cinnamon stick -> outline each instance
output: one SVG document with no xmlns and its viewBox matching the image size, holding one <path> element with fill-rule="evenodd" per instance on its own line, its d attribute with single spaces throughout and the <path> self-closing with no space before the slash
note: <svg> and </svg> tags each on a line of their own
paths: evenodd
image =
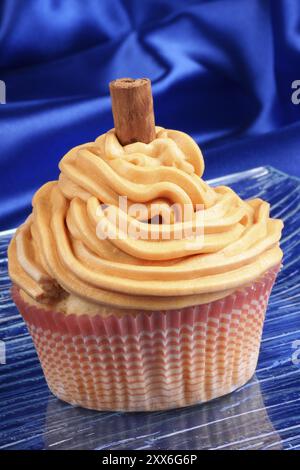
<svg viewBox="0 0 300 470">
<path fill-rule="evenodd" d="M 146 78 L 137 79 L 127 78 L 123 78 L 112 81 L 109 85 L 112 103 L 112 109 L 116 134 L 121 144 L 125 145 L 136 142 L 150 143 L 156 137 L 152 95 L 151 88 L 151 81 Z"/>
</svg>

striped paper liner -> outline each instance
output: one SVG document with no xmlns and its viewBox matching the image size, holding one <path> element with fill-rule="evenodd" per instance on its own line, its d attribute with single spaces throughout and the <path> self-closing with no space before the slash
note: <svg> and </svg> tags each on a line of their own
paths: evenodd
<svg viewBox="0 0 300 470">
<path fill-rule="evenodd" d="M 55 396 L 71 404 L 99 410 L 142 411 L 169 409 L 204 402 L 231 392 L 246 383 L 254 374 L 257 362 L 265 313 L 269 296 L 279 268 L 277 265 L 250 285 L 238 290 L 222 299 L 202 305 L 167 311 L 141 311 L 134 315 L 124 312 L 124 316 L 78 315 L 61 313 L 34 306 L 25 302 L 15 285 L 12 290 L 13 298 L 28 327 L 33 340 L 49 387 Z"/>
</svg>

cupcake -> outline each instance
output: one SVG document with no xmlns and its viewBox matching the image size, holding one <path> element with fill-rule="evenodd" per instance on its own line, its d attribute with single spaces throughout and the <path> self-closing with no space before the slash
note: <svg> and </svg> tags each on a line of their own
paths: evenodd
<svg viewBox="0 0 300 470">
<path fill-rule="evenodd" d="M 282 260 L 282 252 L 279 246 L 283 222 L 269 217 L 269 203 L 259 199 L 244 201 L 227 186 L 211 187 L 203 180 L 204 162 L 200 149 L 191 137 L 182 132 L 155 127 L 149 81 L 125 79 L 112 83 L 111 90 L 115 127 L 92 142 L 74 147 L 61 159 L 59 179 L 43 185 L 34 196 L 32 213 L 18 229 L 9 246 L 9 272 L 13 283 L 12 296 L 31 333 L 49 387 L 55 396 L 71 404 L 99 410 L 145 411 L 181 407 L 207 401 L 233 391 L 247 382 L 255 374 L 265 313 L 270 293 Z"/>
</svg>

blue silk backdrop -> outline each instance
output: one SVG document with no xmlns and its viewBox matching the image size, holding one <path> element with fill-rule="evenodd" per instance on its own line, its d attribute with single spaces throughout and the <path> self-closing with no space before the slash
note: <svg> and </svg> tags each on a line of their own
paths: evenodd
<svg viewBox="0 0 300 470">
<path fill-rule="evenodd" d="M 291 103 L 292 82 L 300 78 L 300 0 L 213 0 L 209 1 L 163 0 L 2 0 L 0 4 L 0 79 L 6 83 L 7 104 L 0 105 L 0 229 L 6 229 L 18 225 L 29 213 L 32 194 L 44 182 L 58 177 L 57 162 L 70 147 L 92 139 L 113 126 L 107 82 L 121 76 L 148 77 L 152 79 L 157 124 L 182 130 L 191 134 L 202 147 L 206 161 L 206 178 L 268 164 L 300 177 L 300 106 Z"/>
</svg>

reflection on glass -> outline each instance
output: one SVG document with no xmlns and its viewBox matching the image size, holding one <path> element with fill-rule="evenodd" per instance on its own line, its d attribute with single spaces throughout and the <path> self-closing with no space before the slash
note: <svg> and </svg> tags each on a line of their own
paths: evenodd
<svg viewBox="0 0 300 470">
<path fill-rule="evenodd" d="M 51 397 L 48 403 L 45 432 L 45 444 L 48 449 L 171 449 L 211 449 L 215 448 L 228 449 L 259 449 L 267 446 L 273 449 L 281 449 L 281 439 L 271 424 L 264 404 L 258 380 L 254 378 L 246 386 L 232 394 L 205 404 L 167 412 L 137 413 L 130 414 L 122 413 L 96 412 L 73 407 Z"/>
</svg>

